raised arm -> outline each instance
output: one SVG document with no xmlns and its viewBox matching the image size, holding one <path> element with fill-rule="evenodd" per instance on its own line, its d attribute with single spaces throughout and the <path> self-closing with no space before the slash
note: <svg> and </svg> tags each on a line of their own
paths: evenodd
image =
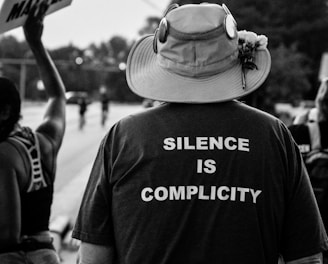
<svg viewBox="0 0 328 264">
<path fill-rule="evenodd" d="M 42 124 L 37 129 L 37 131 L 48 136 L 53 142 L 57 152 L 61 145 L 65 130 L 65 105 L 66 107 L 65 89 L 64 85 L 55 65 L 48 52 L 45 48 L 41 39 L 43 31 L 43 22 L 48 6 L 44 1 L 39 5 L 38 12 L 36 12 L 36 4 L 31 11 L 23 28 L 26 40 L 28 43 L 33 53 L 37 63 L 40 75 L 45 87 L 46 92 L 49 98 L 47 107 Z"/>
</svg>

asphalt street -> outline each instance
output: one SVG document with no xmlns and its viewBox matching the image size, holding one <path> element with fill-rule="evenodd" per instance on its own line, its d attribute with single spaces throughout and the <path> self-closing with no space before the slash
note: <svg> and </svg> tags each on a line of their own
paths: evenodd
<svg viewBox="0 0 328 264">
<path fill-rule="evenodd" d="M 130 114 L 144 110 L 140 104 L 135 105 L 111 103 L 109 107 L 109 113 L 107 122 L 105 126 L 101 126 L 101 106 L 97 101 L 88 106 L 86 114 L 86 123 L 82 130 L 79 127 L 78 105 L 67 105 L 67 122 L 66 131 L 62 146 L 59 153 L 58 160 L 56 177 L 54 198 L 51 217 L 50 226 L 59 230 L 66 225 L 70 225 L 70 228 L 74 224 L 81 200 L 97 150 L 102 139 L 108 131 L 111 126 L 120 119 Z M 27 125 L 35 129 L 42 120 L 42 117 L 46 107 L 46 103 L 35 103 L 25 102 L 23 105 L 23 117 L 21 121 L 22 125 Z M 55 241 L 61 249 L 60 254 L 63 264 L 71 264 L 76 263 L 76 257 L 78 245 L 75 240 L 71 239 L 69 231 L 60 243 L 57 238 Z"/>
</svg>

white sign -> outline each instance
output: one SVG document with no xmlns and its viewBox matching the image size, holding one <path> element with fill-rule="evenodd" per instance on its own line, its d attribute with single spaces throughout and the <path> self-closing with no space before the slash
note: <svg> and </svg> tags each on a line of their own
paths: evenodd
<svg viewBox="0 0 328 264">
<path fill-rule="evenodd" d="M 0 15 L 0 34 L 10 30 L 21 26 L 25 23 L 27 16 L 34 5 L 39 5 L 43 1 L 47 1 L 50 5 L 46 13 L 46 15 L 50 14 L 71 4 L 72 0 L 4 0 L 1 8 Z"/>
<path fill-rule="evenodd" d="M 322 54 L 321 62 L 319 72 L 319 80 L 321 81 L 327 78 L 328 78 L 328 52 L 326 52 Z"/>
</svg>

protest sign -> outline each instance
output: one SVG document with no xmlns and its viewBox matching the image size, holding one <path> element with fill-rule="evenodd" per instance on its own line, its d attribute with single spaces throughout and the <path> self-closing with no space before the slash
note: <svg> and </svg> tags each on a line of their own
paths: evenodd
<svg viewBox="0 0 328 264">
<path fill-rule="evenodd" d="M 4 0 L 1 6 L 0 15 L 0 34 L 10 30 L 21 26 L 25 23 L 27 16 L 34 5 L 38 5 L 44 1 L 48 2 L 49 6 L 48 11 L 47 9 L 46 15 L 50 14 L 71 4 L 72 0 Z"/>
<path fill-rule="evenodd" d="M 321 81 L 328 78 L 328 52 L 326 52 L 322 54 L 320 66 L 319 73 L 319 80 Z"/>
</svg>

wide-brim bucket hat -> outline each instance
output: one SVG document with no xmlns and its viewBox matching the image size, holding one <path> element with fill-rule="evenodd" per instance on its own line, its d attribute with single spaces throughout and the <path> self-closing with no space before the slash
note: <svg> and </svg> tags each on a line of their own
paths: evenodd
<svg viewBox="0 0 328 264">
<path fill-rule="evenodd" d="M 165 102 L 200 103 L 222 102 L 242 97 L 252 92 L 261 86 L 268 76 L 271 66 L 271 58 L 265 42 L 266 36 L 261 38 L 254 33 L 238 32 L 236 23 L 229 10 L 225 5 L 203 3 L 177 6 L 166 13 L 154 35 L 145 36 L 137 41 L 130 52 L 127 63 L 126 76 L 129 87 L 133 92 L 142 97 Z"/>
</svg>

